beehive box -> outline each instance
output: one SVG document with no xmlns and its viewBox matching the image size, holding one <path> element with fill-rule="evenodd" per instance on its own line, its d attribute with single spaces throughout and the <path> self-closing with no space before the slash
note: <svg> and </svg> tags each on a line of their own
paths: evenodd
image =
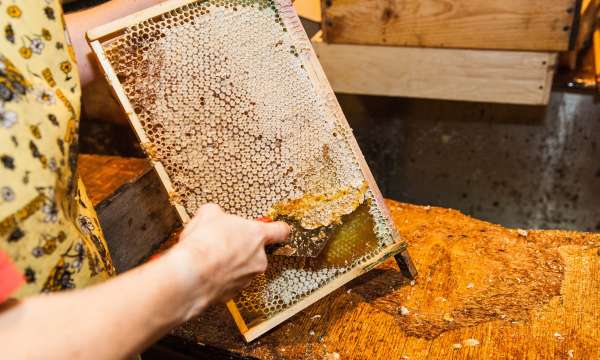
<svg viewBox="0 0 600 360">
<path fill-rule="evenodd" d="M 321 0 L 323 15 L 323 39 L 329 43 L 454 48 L 519 50 L 536 51 L 567 51 L 577 35 L 577 22 L 581 0 L 450 0 L 443 1 L 432 0 Z"/>
<path fill-rule="evenodd" d="M 288 0 L 211 0 L 205 1 L 173 0 L 88 32 L 90 44 L 109 82 L 184 222 L 205 202 L 216 202 L 227 211 L 249 218 L 261 217 L 275 207 L 300 199 L 330 198 L 335 200 L 305 221 L 318 222 L 336 215 L 343 224 L 318 258 L 270 256 L 268 272 L 257 277 L 243 293 L 227 305 L 246 340 L 250 341 L 389 257 L 401 253 L 408 262 L 404 243 L 394 229 L 380 194 L 296 14 Z"/>
</svg>

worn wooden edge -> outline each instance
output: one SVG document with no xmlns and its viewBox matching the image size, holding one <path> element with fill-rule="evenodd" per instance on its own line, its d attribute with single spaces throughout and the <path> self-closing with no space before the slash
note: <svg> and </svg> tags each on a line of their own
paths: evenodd
<svg viewBox="0 0 600 360">
<path fill-rule="evenodd" d="M 405 251 L 407 245 L 404 243 L 395 243 L 385 248 L 375 257 L 366 263 L 356 266 L 349 271 L 339 276 L 322 287 L 319 288 L 309 295 L 300 301 L 265 321 L 248 329 L 247 331 L 243 332 L 244 339 L 248 342 L 255 340 L 262 335 L 271 330 L 294 315 L 298 313 L 357 277 L 368 272 L 386 260 Z"/>
<path fill-rule="evenodd" d="M 347 50 L 354 53 L 364 52 L 371 54 L 375 52 L 382 53 L 391 60 L 418 52 L 423 54 L 419 57 L 443 58 L 449 55 L 460 55 L 463 62 L 469 62 L 468 57 L 475 58 L 479 55 L 492 55 L 497 58 L 499 63 L 508 63 L 516 55 L 537 60 L 540 64 L 537 69 L 540 73 L 539 89 L 532 88 L 532 94 L 539 92 L 538 96 L 531 95 L 527 98 L 514 96 L 506 97 L 500 97 L 479 93 L 477 98 L 471 98 L 457 91 L 432 94 L 417 90 L 407 90 L 399 84 L 395 89 L 378 90 L 366 83 L 360 83 L 361 89 L 334 88 L 337 92 L 367 95 L 390 96 L 400 96 L 465 101 L 481 101 L 499 103 L 508 103 L 530 105 L 547 105 L 549 101 L 558 54 L 553 52 L 542 52 L 499 50 L 485 50 L 442 48 L 405 47 L 370 45 L 332 44 L 324 42 L 320 31 L 310 40 L 317 54 L 324 56 L 325 51 L 337 55 Z M 430 81 L 434 84 L 441 81 L 432 75 Z M 490 86 L 494 85 L 494 74 L 490 74 Z M 377 83 L 378 79 L 373 77 L 372 82 Z M 345 58 L 346 63 L 353 60 Z M 455 85 L 459 87 L 460 83 Z"/>
<path fill-rule="evenodd" d="M 117 193 L 117 190 L 122 188 L 128 184 L 133 183 L 137 181 L 148 173 L 151 169 L 151 163 L 144 159 L 129 157 L 117 157 L 108 155 L 90 154 L 80 153 L 78 158 L 77 167 L 77 171 L 79 176 L 86 185 L 91 178 L 94 178 L 98 167 L 108 166 L 109 168 L 113 168 L 113 160 L 117 159 L 128 162 L 127 166 L 128 170 L 135 168 L 137 172 L 127 172 L 131 176 L 126 178 L 118 176 L 114 178 L 119 182 L 114 182 L 112 178 L 107 182 L 113 186 L 102 189 L 114 189 Z M 89 191 L 88 196 L 94 207 L 101 206 L 103 202 L 115 195 L 113 193 L 108 196 L 103 191 L 100 197 L 94 192 Z"/>
<path fill-rule="evenodd" d="M 180 7 L 198 0 L 170 0 L 158 4 L 124 17 L 102 25 L 87 31 L 86 36 L 89 41 L 99 40 L 110 36 L 115 33 L 118 33 L 127 28 L 149 19 L 156 17 Z"/>
<path fill-rule="evenodd" d="M 580 36 L 581 29 L 580 24 L 583 14 L 582 14 L 585 10 L 583 7 L 583 0 L 576 0 L 574 4 L 573 15 L 573 19 L 569 36 L 568 51 L 576 50 L 577 43 Z M 586 4 L 591 4 L 591 2 L 587 2 Z"/>
<path fill-rule="evenodd" d="M 139 119 L 127 97 L 123 88 L 105 53 L 100 41 L 94 40 L 89 43 L 92 50 L 108 83 L 109 86 L 124 110 L 133 128 L 136 135 L 142 146 L 150 142 L 142 127 Z"/>
<path fill-rule="evenodd" d="M 596 81 L 597 92 L 600 96 L 600 23 L 598 27 L 595 31 L 593 38 L 593 47 L 594 65 L 595 69 Z"/>
<path fill-rule="evenodd" d="M 109 206 L 114 200 L 116 198 L 120 195 L 119 190 L 121 190 L 131 186 L 152 171 L 152 169 L 149 165 L 144 171 L 128 180 L 120 185 L 116 190 L 116 191 L 111 194 L 96 204 L 94 206 L 97 212 L 98 212 Z"/>
<path fill-rule="evenodd" d="M 289 0 L 276 0 L 277 8 L 288 31 L 300 53 L 303 64 L 309 73 L 309 77 L 319 94 L 325 99 L 330 110 L 339 122 L 348 132 L 346 139 L 374 197 L 375 202 L 385 218 L 389 228 L 393 229 L 394 243 L 380 253 L 377 257 L 337 278 L 291 307 L 273 317 L 253 327 L 249 328 L 232 299 L 226 305 L 240 331 L 248 342 L 253 340 L 344 284 L 377 265 L 386 258 L 406 249 L 406 244 L 400 237 L 393 224 L 389 210 L 385 204 L 382 195 L 364 158 L 355 138 L 351 135 L 352 131 L 345 117 L 306 34 L 297 14 Z M 196 0 L 172 0 L 102 26 L 87 33 L 87 39 L 114 94 L 125 111 L 137 137 L 148 155 L 151 150 L 151 144 L 120 82 L 101 45 L 101 41 L 109 39 L 111 35 L 119 32 L 126 28 Z M 171 181 L 161 162 L 152 160 L 152 164 L 165 188 L 170 195 L 170 199 L 183 223 L 187 223 L 190 218 L 184 207 L 175 199 L 171 197 L 174 191 Z"/>
<path fill-rule="evenodd" d="M 151 143 L 143 128 L 141 123 L 122 86 L 112 66 L 107 58 L 103 48 L 99 40 L 90 41 L 90 46 L 111 89 L 124 110 L 135 133 L 142 147 L 151 161 L 152 165 L 159 177 L 169 196 L 171 203 L 174 205 L 181 220 L 185 224 L 190 220 L 190 216 L 185 209 L 174 196 L 174 189 L 162 163 L 154 160 L 151 155 L 152 147 Z"/>
<path fill-rule="evenodd" d="M 230 301 L 227 301 L 226 305 L 236 324 L 236 325 L 242 334 L 246 334 L 249 330 L 247 325 L 237 306 L 233 300 L 228 300 Z"/>
<path fill-rule="evenodd" d="M 543 87 L 544 85 L 544 90 L 541 97 L 540 105 L 548 105 L 550 100 L 554 77 L 556 70 L 558 66 L 558 60 L 559 56 L 558 53 L 549 53 L 547 62 L 548 66 L 547 68 L 545 81 Z"/>
</svg>

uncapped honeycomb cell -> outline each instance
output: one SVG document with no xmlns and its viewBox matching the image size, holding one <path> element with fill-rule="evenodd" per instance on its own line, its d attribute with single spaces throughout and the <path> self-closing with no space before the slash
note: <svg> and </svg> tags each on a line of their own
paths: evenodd
<svg viewBox="0 0 600 360">
<path fill-rule="evenodd" d="M 299 45 L 293 33 L 299 29 L 287 29 L 281 9 L 273 1 L 225 0 L 210 0 L 194 2 L 128 28 L 116 37 L 101 43 L 106 55 L 117 75 L 149 141 L 143 145 L 150 157 L 164 166 L 175 191 L 174 198 L 181 202 L 188 214 L 194 214 L 200 205 L 209 202 L 217 203 L 231 213 L 250 218 L 258 218 L 268 213 L 276 204 L 312 194 L 325 194 L 348 188 L 358 188 L 364 184 L 365 178 L 350 144 L 353 134 L 343 119 L 338 118 L 331 108 L 332 95 L 314 84 L 306 58 L 310 45 Z M 377 206 L 372 191 L 368 190 L 356 216 L 348 219 L 351 231 L 338 231 L 319 258 L 270 256 L 270 265 L 266 273 L 255 278 L 251 285 L 235 301 L 245 319 L 255 323 L 279 313 L 338 276 L 374 257 L 383 247 L 394 242 L 394 233 L 388 220 Z"/>
</svg>

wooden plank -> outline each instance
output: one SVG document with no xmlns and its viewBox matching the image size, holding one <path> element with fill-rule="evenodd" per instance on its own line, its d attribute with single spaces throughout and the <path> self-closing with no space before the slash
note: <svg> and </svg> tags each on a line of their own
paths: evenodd
<svg viewBox="0 0 600 360">
<path fill-rule="evenodd" d="M 100 40 L 106 37 L 110 37 L 115 33 L 122 31 L 123 29 L 160 15 L 187 4 L 197 1 L 198 0 L 171 0 L 162 2 L 127 16 L 102 25 L 88 31 L 86 35 L 88 42 L 92 42 L 96 40 Z"/>
<path fill-rule="evenodd" d="M 595 32 L 594 31 L 593 44 L 593 52 L 594 62 L 596 85 L 598 94 L 600 94 L 600 27 L 599 25 Z"/>
<path fill-rule="evenodd" d="M 446 1 L 424 0 L 322 0 L 324 37 L 327 42 L 343 44 L 363 44 L 461 48 L 560 51 L 568 50 L 575 16 L 580 0 L 503 0 L 450 0 Z"/>
<path fill-rule="evenodd" d="M 319 33 L 311 41 L 334 91 L 342 93 L 456 100 L 541 105 L 548 103 L 556 60 L 556 53 L 482 50 L 436 49 L 358 45 L 329 44 L 322 41 Z"/>
<path fill-rule="evenodd" d="M 91 189 L 89 195 L 95 207 L 115 266 L 118 272 L 124 272 L 137 265 L 148 256 L 163 242 L 167 239 L 174 230 L 181 226 L 178 218 L 174 210 L 169 204 L 169 198 L 148 161 L 143 159 L 130 159 L 111 156 L 97 156 L 81 155 L 78 165 L 79 173 L 86 187 Z"/>
<path fill-rule="evenodd" d="M 78 172 L 85 184 L 93 186 L 94 192 L 88 196 L 95 207 L 115 193 L 123 186 L 128 183 L 135 182 L 147 172 L 150 168 L 149 162 L 143 159 L 135 158 L 126 158 L 111 156 L 81 154 L 79 158 L 78 165 Z"/>
<path fill-rule="evenodd" d="M 265 359 L 334 359 L 338 353 L 340 359 L 451 359 L 474 358 L 499 359 L 597 359 L 600 355 L 600 318 L 597 313 L 600 302 L 600 234 L 559 231 L 520 231 L 508 229 L 468 217 L 454 210 L 405 204 L 387 200 L 394 222 L 411 247 L 420 275 L 413 284 L 401 275 L 393 261 L 387 262 L 367 275 L 354 281 L 311 306 L 255 343 L 247 345 L 240 337 L 233 319 L 222 305 L 213 306 L 197 318 L 175 330 L 174 336 L 197 343 L 197 347 L 190 350 L 201 356 L 205 353 L 216 358 L 239 358 L 229 352 Z M 101 199 L 115 196 L 107 193 L 102 183 L 85 181 L 89 196 Z M 125 182 L 138 186 L 139 177 L 126 172 L 121 175 L 111 172 L 109 176 L 122 176 Z M 140 211 L 139 197 L 124 206 Z M 164 209 L 168 209 L 168 198 L 154 200 Z M 86 164 L 91 158 L 82 156 L 80 167 L 95 168 Z M 127 159 L 113 158 L 111 162 L 127 164 Z M 103 229 L 120 222 L 114 218 L 112 223 L 103 223 Z M 160 179 L 151 171 L 154 184 L 160 185 Z M 126 165 L 111 167 L 122 172 Z M 215 356 L 215 347 L 224 351 Z M 402 311 L 402 305 L 410 312 Z"/>
</svg>

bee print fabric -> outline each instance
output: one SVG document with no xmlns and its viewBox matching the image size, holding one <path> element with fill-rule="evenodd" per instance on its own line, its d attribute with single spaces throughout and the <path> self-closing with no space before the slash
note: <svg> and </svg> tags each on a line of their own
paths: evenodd
<svg viewBox="0 0 600 360">
<path fill-rule="evenodd" d="M 78 124 L 80 112 L 80 88 L 73 49 L 66 34 L 60 3 L 56 0 L 0 0 L 0 251 L 6 253 L 22 274 L 26 282 L 10 295 L 16 299 L 40 292 L 50 292 L 76 288 L 103 280 L 114 273 L 113 268 L 95 212 L 76 173 Z"/>
</svg>

